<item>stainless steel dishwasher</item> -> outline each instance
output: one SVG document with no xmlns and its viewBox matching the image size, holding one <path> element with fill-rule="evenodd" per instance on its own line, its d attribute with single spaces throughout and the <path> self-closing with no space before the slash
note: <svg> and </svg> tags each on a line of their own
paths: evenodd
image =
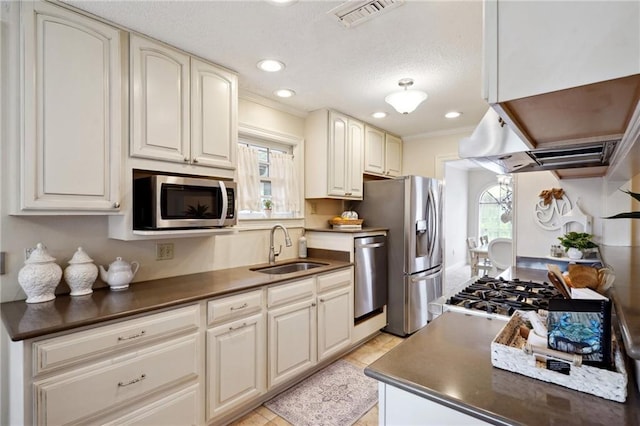
<svg viewBox="0 0 640 426">
<path fill-rule="evenodd" d="M 371 236 L 354 238 L 355 282 L 354 307 L 354 316 L 356 320 L 372 312 L 382 308 L 387 302 L 387 251 L 386 236 L 382 235 Z"/>
</svg>

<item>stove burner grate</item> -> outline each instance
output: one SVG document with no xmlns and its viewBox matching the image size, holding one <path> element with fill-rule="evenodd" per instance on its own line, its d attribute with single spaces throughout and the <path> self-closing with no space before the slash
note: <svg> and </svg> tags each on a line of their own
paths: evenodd
<svg viewBox="0 0 640 426">
<path fill-rule="evenodd" d="M 548 300 L 555 298 L 563 297 L 551 284 L 545 282 L 523 281 L 518 279 L 508 280 L 501 278 L 485 277 L 479 279 L 448 299 L 446 303 L 452 305 L 463 307 L 469 309 L 510 316 L 516 310 L 529 310 L 548 309 Z"/>
</svg>

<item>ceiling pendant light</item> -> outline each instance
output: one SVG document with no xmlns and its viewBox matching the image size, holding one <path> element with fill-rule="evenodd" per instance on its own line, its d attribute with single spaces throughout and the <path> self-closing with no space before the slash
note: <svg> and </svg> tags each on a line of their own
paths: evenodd
<svg viewBox="0 0 640 426">
<path fill-rule="evenodd" d="M 407 89 L 413 84 L 413 80 L 409 78 L 399 80 L 398 85 L 404 88 L 404 90 L 390 94 L 384 100 L 395 108 L 399 113 L 406 114 L 413 112 L 423 101 L 427 99 L 427 93 L 420 91 Z"/>
</svg>

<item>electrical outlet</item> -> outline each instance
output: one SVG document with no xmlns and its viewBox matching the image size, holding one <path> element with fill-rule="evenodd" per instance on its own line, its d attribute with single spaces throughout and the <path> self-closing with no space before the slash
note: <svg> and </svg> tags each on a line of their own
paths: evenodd
<svg viewBox="0 0 640 426">
<path fill-rule="evenodd" d="M 35 247 L 29 247 L 31 248 L 26 248 L 24 249 L 24 253 L 25 261 L 28 260 L 31 255 L 31 253 L 37 248 Z"/>
<path fill-rule="evenodd" d="M 308 204 L 310 204 L 310 214 L 317 214 L 317 203 L 313 201 L 312 201 Z"/>
<path fill-rule="evenodd" d="M 157 243 L 156 246 L 156 260 L 166 260 L 173 259 L 174 255 L 174 243 Z"/>
</svg>

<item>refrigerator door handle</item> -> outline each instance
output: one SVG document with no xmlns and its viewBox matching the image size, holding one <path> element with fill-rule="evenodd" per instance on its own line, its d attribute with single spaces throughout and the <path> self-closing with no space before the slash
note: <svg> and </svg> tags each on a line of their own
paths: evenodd
<svg viewBox="0 0 640 426">
<path fill-rule="evenodd" d="M 434 194 L 429 190 L 428 197 L 428 203 L 427 208 L 428 212 L 427 213 L 430 225 L 429 228 L 430 235 L 429 236 L 429 245 L 428 243 L 429 251 L 429 257 L 433 256 L 434 247 L 437 239 L 436 236 L 437 231 L 435 227 L 436 223 L 435 222 L 435 211 Z"/>
<path fill-rule="evenodd" d="M 427 229 L 428 228 L 427 221 L 425 220 L 418 220 L 416 223 L 416 232 L 419 233 L 424 233 Z"/>
<path fill-rule="evenodd" d="M 438 271 L 431 274 L 426 275 L 422 276 L 412 277 L 411 280 L 412 283 L 415 283 L 427 280 L 432 279 L 437 276 L 441 274 L 442 272 L 443 271 L 439 270 Z"/>
</svg>

